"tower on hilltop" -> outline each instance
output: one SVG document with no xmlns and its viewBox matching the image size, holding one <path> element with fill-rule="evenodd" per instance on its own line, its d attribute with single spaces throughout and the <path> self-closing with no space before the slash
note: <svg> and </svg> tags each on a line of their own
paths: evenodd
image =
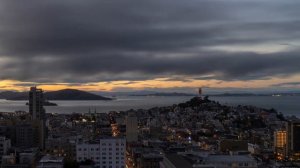
<svg viewBox="0 0 300 168">
<path fill-rule="evenodd" d="M 203 93 L 203 92 L 202 88 L 198 88 L 198 98 L 202 99 Z"/>
</svg>

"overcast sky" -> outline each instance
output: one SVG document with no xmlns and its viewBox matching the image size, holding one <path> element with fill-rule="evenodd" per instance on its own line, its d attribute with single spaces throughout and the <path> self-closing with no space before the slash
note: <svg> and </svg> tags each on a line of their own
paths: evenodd
<svg viewBox="0 0 300 168">
<path fill-rule="evenodd" d="M 0 2 L 0 89 L 8 89 L 12 87 L 20 88 L 37 83 L 53 87 L 58 86 L 85 87 L 93 90 L 142 89 L 157 88 L 161 86 L 165 89 L 205 87 L 220 88 L 281 88 L 296 89 L 300 87 L 300 0 L 294 0 L 49 0 L 45 1 L 37 0 L 24 1 L 8 0 Z"/>
</svg>

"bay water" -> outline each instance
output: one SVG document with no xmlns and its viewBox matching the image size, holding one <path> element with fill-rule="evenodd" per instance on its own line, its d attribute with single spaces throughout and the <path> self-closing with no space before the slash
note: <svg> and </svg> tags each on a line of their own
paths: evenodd
<svg viewBox="0 0 300 168">
<path fill-rule="evenodd" d="M 107 101 L 50 101 L 58 104 L 58 106 L 46 106 L 46 113 L 71 113 L 75 112 L 77 113 L 98 112 L 103 113 L 111 111 L 123 111 L 131 109 L 146 109 L 150 108 L 155 107 L 167 106 L 180 103 L 187 101 L 193 97 L 191 96 L 123 96 L 116 99 L 117 100 Z M 273 108 L 285 115 L 294 115 L 300 117 L 300 96 L 237 96 L 211 96 L 210 99 L 213 100 L 218 101 L 222 104 L 231 105 L 251 105 L 264 108 Z M 25 105 L 27 101 L 20 101 L 0 100 L 0 112 L 12 112 L 21 110 L 22 111 L 28 111 L 28 106 Z"/>
</svg>

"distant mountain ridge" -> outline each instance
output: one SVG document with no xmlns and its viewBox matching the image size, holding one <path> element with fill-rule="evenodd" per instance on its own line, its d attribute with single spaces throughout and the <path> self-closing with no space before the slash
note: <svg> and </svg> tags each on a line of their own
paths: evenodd
<svg viewBox="0 0 300 168">
<path fill-rule="evenodd" d="M 266 94 L 260 93 L 259 94 L 253 93 L 229 93 L 217 94 L 213 94 L 207 96 L 218 97 L 242 97 L 257 96 L 300 96 L 300 93 L 296 93 L 296 92 L 294 93 L 264 93 Z"/>
<path fill-rule="evenodd" d="M 62 90 L 46 92 L 44 93 L 45 99 L 50 100 L 112 100 L 111 98 L 105 97 L 91 93 L 79 90 L 73 89 L 64 89 Z M 0 99 L 15 100 L 28 100 L 29 96 L 29 93 L 27 92 L 17 92 L 9 91 L 5 91 L 0 93 Z"/>
<path fill-rule="evenodd" d="M 132 96 L 196 96 L 196 94 L 183 93 L 173 92 L 156 92 L 158 93 L 144 94 L 140 94 L 140 95 L 138 94 L 134 95 L 136 94 L 129 95 Z"/>
<path fill-rule="evenodd" d="M 3 91 L 5 92 L 1 92 L 0 95 L 0 99 L 4 99 L 11 100 L 24 98 L 24 100 L 28 100 L 29 93 L 27 92 L 23 92 L 7 91 Z"/>
<path fill-rule="evenodd" d="M 96 92 L 92 92 L 98 95 L 113 96 L 158 96 L 156 97 L 163 96 L 196 96 L 197 94 L 190 93 L 178 92 L 164 92 L 152 91 L 146 90 L 143 90 L 139 91 L 135 91 L 113 92 L 115 91 L 109 92 L 100 91 Z"/>
</svg>

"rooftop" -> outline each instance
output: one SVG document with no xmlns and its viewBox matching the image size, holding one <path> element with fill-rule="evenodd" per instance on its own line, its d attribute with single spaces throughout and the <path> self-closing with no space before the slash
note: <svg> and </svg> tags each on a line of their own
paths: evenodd
<svg viewBox="0 0 300 168">
<path fill-rule="evenodd" d="M 43 157 L 42 158 L 39 162 L 42 163 L 50 163 L 48 162 L 55 163 L 62 163 L 64 158 L 63 157 L 59 157 L 47 155 Z"/>
<path fill-rule="evenodd" d="M 256 161 L 253 158 L 247 155 L 210 155 L 204 159 L 208 162 L 217 162 L 215 161 L 222 162 L 251 162 Z"/>
<path fill-rule="evenodd" d="M 166 156 L 172 164 L 176 166 L 177 167 L 192 168 L 193 166 L 194 165 L 183 157 L 183 156 L 175 154 L 167 154 Z"/>
</svg>

